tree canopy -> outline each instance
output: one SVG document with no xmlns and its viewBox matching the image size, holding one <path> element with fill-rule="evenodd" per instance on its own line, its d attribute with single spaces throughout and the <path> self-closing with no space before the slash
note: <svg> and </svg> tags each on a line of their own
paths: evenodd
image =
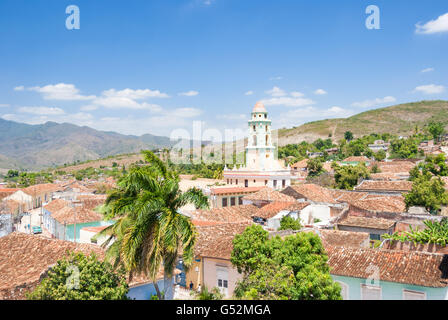
<svg viewBox="0 0 448 320">
<path fill-rule="evenodd" d="M 315 234 L 310 232 L 301 232 L 293 236 L 288 236 L 283 239 L 279 237 L 269 237 L 269 233 L 260 226 L 254 225 L 247 228 L 243 234 L 234 236 L 234 248 L 231 255 L 231 262 L 244 277 L 238 282 L 235 292 L 236 298 L 257 299 L 324 300 L 341 300 L 340 285 L 333 281 L 329 273 L 328 258 L 319 237 Z"/>
<path fill-rule="evenodd" d="M 31 293 L 27 294 L 27 298 L 31 300 L 127 300 L 128 287 L 125 276 L 123 271 L 115 271 L 109 263 L 99 261 L 94 255 L 86 256 L 81 253 L 72 253 L 67 258 L 59 260 L 55 266 L 51 268 L 47 275 L 41 282 Z"/>
<path fill-rule="evenodd" d="M 448 193 L 445 189 L 445 183 L 438 177 L 433 177 L 429 172 L 423 173 L 419 173 L 414 170 L 410 173 L 413 180 L 413 185 L 411 191 L 405 195 L 405 203 L 407 209 L 412 206 L 421 206 L 425 207 L 429 211 L 435 212 L 440 209 L 441 205 L 448 205 Z"/>
</svg>

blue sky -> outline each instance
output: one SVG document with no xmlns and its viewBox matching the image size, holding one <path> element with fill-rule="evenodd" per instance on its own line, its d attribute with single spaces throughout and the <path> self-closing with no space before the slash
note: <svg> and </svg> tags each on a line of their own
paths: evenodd
<svg viewBox="0 0 448 320">
<path fill-rule="evenodd" d="M 244 128 L 252 107 L 259 99 L 264 102 L 276 128 L 296 126 L 309 121 L 335 117 L 344 117 L 371 109 L 406 102 L 448 98 L 448 2 L 444 0 L 409 1 L 405 0 L 370 1 L 278 0 L 140 0 L 116 1 L 85 0 L 57 1 L 1 0 L 0 5 L 0 116 L 5 119 L 28 123 L 67 122 L 128 134 L 150 133 L 169 136 L 173 129 L 184 128 L 192 131 L 192 121 L 201 121 L 207 129 Z M 80 10 L 80 30 L 67 30 L 65 9 L 68 5 L 77 5 Z M 368 30 L 365 25 L 367 5 L 376 5 L 380 10 L 380 30 Z"/>
</svg>

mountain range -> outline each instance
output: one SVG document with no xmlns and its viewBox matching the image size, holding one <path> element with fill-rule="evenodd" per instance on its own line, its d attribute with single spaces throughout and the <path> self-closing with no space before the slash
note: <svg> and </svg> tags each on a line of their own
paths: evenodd
<svg viewBox="0 0 448 320">
<path fill-rule="evenodd" d="M 34 170 L 82 161 L 97 159 L 119 154 L 130 153 L 136 153 L 143 149 L 168 148 L 176 144 L 167 137 L 146 134 L 141 136 L 125 135 L 113 132 L 98 131 L 89 127 L 63 123 L 48 122 L 44 124 L 32 125 L 5 120 L 0 118 L 0 169 L 25 169 Z M 278 130 L 278 142 L 280 146 L 305 141 L 312 142 L 319 138 L 326 139 L 330 137 L 335 141 L 342 139 L 346 131 L 350 131 L 357 137 L 373 133 L 388 133 L 405 136 L 412 135 L 416 130 L 421 130 L 431 121 L 441 121 L 448 127 L 448 101 L 437 100 L 409 103 L 367 111 L 345 119 L 330 119 L 311 122 L 292 128 Z"/>
</svg>

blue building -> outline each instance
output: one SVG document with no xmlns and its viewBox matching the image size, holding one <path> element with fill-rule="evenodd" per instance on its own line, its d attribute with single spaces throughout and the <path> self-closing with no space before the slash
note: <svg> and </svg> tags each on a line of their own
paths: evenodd
<svg viewBox="0 0 448 320">
<path fill-rule="evenodd" d="M 344 300 L 448 300 L 448 255 L 425 252 L 362 248 L 334 247 L 326 247 L 329 259 L 330 272 L 334 280 L 338 282 L 342 288 L 341 292 Z"/>
</svg>

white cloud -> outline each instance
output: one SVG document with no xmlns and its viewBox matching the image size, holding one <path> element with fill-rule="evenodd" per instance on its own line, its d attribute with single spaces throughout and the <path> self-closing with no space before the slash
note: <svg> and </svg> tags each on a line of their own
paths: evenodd
<svg viewBox="0 0 448 320">
<path fill-rule="evenodd" d="M 325 95 L 328 93 L 324 90 L 322 89 L 318 89 L 314 91 L 314 94 L 317 95 Z"/>
<path fill-rule="evenodd" d="M 260 101 L 266 106 L 277 106 L 281 105 L 289 107 L 298 107 L 310 105 L 315 104 L 313 100 L 305 98 L 283 97 L 276 97 L 278 98 L 273 98 L 262 100 Z"/>
<path fill-rule="evenodd" d="M 0 107 L 8 107 L 11 105 L 7 104 L 0 104 Z"/>
<path fill-rule="evenodd" d="M 24 89 L 24 86 L 18 86 L 14 88 L 14 91 L 24 91 L 25 87 Z"/>
<path fill-rule="evenodd" d="M 93 126 L 95 123 L 93 116 L 90 114 L 81 112 L 72 114 L 60 113 L 56 112 L 52 113 L 49 110 L 48 114 L 41 113 L 35 112 L 27 113 L 11 114 L 7 114 L 1 117 L 4 119 L 23 123 L 32 124 L 40 124 L 45 123 L 49 121 L 60 123 L 70 123 L 83 126 Z"/>
<path fill-rule="evenodd" d="M 164 109 L 156 104 L 152 104 L 144 102 L 137 102 L 137 100 L 141 100 L 149 98 L 168 98 L 169 96 L 165 93 L 163 93 L 158 90 L 142 89 L 135 90 L 127 88 L 129 89 L 119 90 L 111 89 L 103 91 L 101 96 L 93 100 L 92 104 L 83 107 L 82 110 L 94 110 L 94 106 L 101 106 L 107 108 L 117 108 L 140 109 L 145 109 L 155 113 L 160 112 Z"/>
<path fill-rule="evenodd" d="M 439 33 L 448 32 L 448 13 L 446 13 L 433 20 L 432 20 L 422 25 L 419 23 L 416 24 L 416 31 L 414 31 L 418 34 L 432 34 Z"/>
<path fill-rule="evenodd" d="M 18 108 L 18 112 L 22 113 L 26 113 L 38 115 L 61 115 L 66 113 L 61 108 L 53 107 L 28 107 L 24 106 L 26 107 L 20 107 Z"/>
<path fill-rule="evenodd" d="M 265 93 L 272 96 L 273 97 L 279 97 L 287 95 L 286 92 L 278 87 L 274 86 L 271 90 L 266 91 Z"/>
<path fill-rule="evenodd" d="M 95 98 L 93 95 L 89 96 L 84 96 L 80 94 L 80 90 L 78 89 L 72 84 L 59 83 L 54 85 L 48 85 L 41 87 L 38 86 L 27 88 L 27 90 L 37 92 L 42 94 L 45 100 L 91 100 Z"/>
<path fill-rule="evenodd" d="M 419 86 L 414 89 L 415 92 L 420 92 L 426 94 L 437 94 L 441 93 L 445 91 L 445 87 L 442 85 L 428 84 L 430 85 L 425 85 Z"/>
<path fill-rule="evenodd" d="M 425 73 L 434 71 L 435 69 L 431 67 L 430 68 L 426 68 L 422 70 L 421 69 L 421 73 Z"/>
<path fill-rule="evenodd" d="M 196 96 L 200 93 L 198 91 L 190 90 L 190 91 L 179 93 L 180 96 L 186 96 L 190 97 L 192 96 Z"/>
<path fill-rule="evenodd" d="M 247 96 L 253 95 L 255 93 L 252 91 L 248 91 L 244 94 Z"/>
<path fill-rule="evenodd" d="M 112 89 L 106 90 L 102 92 L 102 95 L 106 97 L 118 97 L 130 99 L 135 100 L 139 100 L 149 98 L 167 98 L 170 96 L 165 93 L 160 92 L 159 90 L 143 89 L 135 89 L 137 90 L 126 88 L 128 89 L 118 90 Z"/>
<path fill-rule="evenodd" d="M 282 80 L 284 78 L 281 76 L 275 76 L 277 77 L 272 77 L 268 79 L 272 81 L 278 80 Z"/>
<path fill-rule="evenodd" d="M 396 101 L 396 98 L 395 98 L 391 96 L 387 96 L 383 98 L 378 98 L 371 100 L 367 100 L 359 102 L 354 102 L 352 105 L 353 107 L 366 108 L 376 107 L 377 106 L 388 103 L 392 103 Z"/>
<path fill-rule="evenodd" d="M 303 93 L 296 91 L 290 93 L 291 96 L 296 98 L 303 97 L 304 95 Z"/>
</svg>

